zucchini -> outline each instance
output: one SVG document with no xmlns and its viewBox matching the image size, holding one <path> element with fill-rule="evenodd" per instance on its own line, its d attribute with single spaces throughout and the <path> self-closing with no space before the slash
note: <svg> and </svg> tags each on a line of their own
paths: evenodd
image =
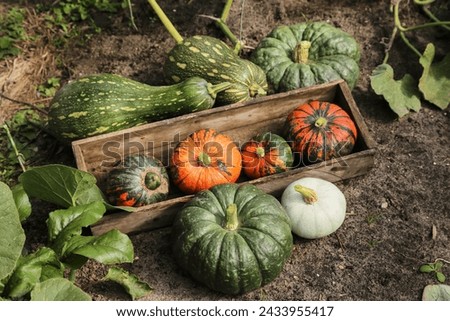
<svg viewBox="0 0 450 321">
<path fill-rule="evenodd" d="M 192 77 L 175 85 L 165 86 L 152 86 L 135 81 L 122 76 L 111 74 L 98 74 L 84 77 L 67 84 L 60 89 L 50 103 L 49 112 L 49 132 L 59 140 L 65 142 L 111 132 L 136 126 L 142 124 L 211 108 L 214 104 L 217 93 L 229 87 L 230 83 L 224 82 L 215 86 L 198 77 Z"/>
<path fill-rule="evenodd" d="M 169 83 L 177 83 L 193 76 L 202 77 L 213 84 L 217 84 L 226 81 L 231 83 L 231 86 L 217 95 L 216 105 L 223 105 L 237 102 L 246 101 L 258 96 L 266 96 L 268 88 L 266 76 L 264 72 L 260 67 L 248 60 L 242 58 L 222 41 L 216 38 L 198 35 L 184 39 L 180 35 L 168 18 L 159 6 L 154 0 L 148 0 L 156 14 L 177 43 L 169 53 L 163 68 L 165 77 Z"/>
</svg>

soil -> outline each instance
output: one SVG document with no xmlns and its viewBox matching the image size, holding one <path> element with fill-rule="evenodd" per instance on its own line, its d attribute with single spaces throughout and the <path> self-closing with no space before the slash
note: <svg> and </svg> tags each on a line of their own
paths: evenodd
<svg viewBox="0 0 450 321">
<path fill-rule="evenodd" d="M 450 208 L 449 204 L 450 160 L 450 146 L 449 113 L 424 103 L 421 110 L 398 120 L 385 102 L 370 89 L 369 77 L 373 69 L 383 61 L 385 48 L 392 31 L 393 19 L 389 9 L 389 1 L 277 0 L 268 1 L 246 0 L 241 23 L 241 1 L 234 1 L 228 23 L 231 30 L 242 38 L 247 46 L 254 47 L 275 26 L 307 21 L 326 21 L 352 34 L 361 46 L 361 77 L 352 93 L 377 145 L 375 167 L 366 175 L 338 183 L 346 197 L 348 214 L 342 227 L 333 235 L 312 241 L 295 238 L 293 251 L 282 272 L 274 281 L 258 290 L 238 296 L 226 296 L 209 290 L 195 282 L 176 265 L 171 254 L 170 227 L 131 236 L 135 249 L 136 261 L 124 267 L 151 285 L 153 292 L 140 300 L 386 300 L 420 300 L 423 288 L 429 283 L 437 283 L 431 275 L 418 272 L 419 265 L 442 258 L 450 261 Z M 162 67 L 166 54 L 175 43 L 154 14 L 146 1 L 133 1 L 134 17 L 138 30 L 133 30 L 128 15 L 116 16 L 99 15 L 96 22 L 103 28 L 101 33 L 94 36 L 85 45 L 75 45 L 64 52 L 62 57 L 66 70 L 66 80 L 93 73 L 106 72 L 118 74 L 153 85 L 163 84 Z M 211 20 L 199 15 L 220 16 L 224 1 L 172 0 L 159 3 L 183 36 L 205 34 L 225 39 Z M 77 283 L 96 300 L 130 300 L 121 288 L 113 283 L 102 281 L 108 267 L 91 261 L 77 273 Z M 398 39 L 393 44 L 389 59 L 398 80 L 407 72 L 418 78 L 421 71 L 415 55 Z M 437 38 L 429 31 L 411 34 L 411 39 L 422 51 L 429 41 L 436 44 L 438 58 L 450 51 L 448 39 Z M 411 3 L 401 12 L 405 25 L 423 22 L 427 20 Z M 25 227 L 36 236 L 30 238 L 38 243 L 45 234 L 45 224 L 36 218 Z M 442 272 L 450 276 L 450 265 L 445 264 Z M 244 58 L 251 52 L 251 48 L 243 50 Z"/>
</svg>

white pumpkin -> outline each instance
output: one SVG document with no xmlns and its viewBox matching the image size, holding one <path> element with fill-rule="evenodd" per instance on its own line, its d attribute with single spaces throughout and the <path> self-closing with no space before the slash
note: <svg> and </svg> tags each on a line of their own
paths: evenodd
<svg viewBox="0 0 450 321">
<path fill-rule="evenodd" d="M 290 184 L 285 190 L 282 195 L 281 202 L 292 222 L 292 232 L 302 238 L 313 239 L 324 237 L 336 231 L 343 224 L 346 214 L 346 201 L 345 197 L 338 187 L 332 183 L 322 179 L 316 178 L 309 177 L 302 178 Z"/>
</svg>

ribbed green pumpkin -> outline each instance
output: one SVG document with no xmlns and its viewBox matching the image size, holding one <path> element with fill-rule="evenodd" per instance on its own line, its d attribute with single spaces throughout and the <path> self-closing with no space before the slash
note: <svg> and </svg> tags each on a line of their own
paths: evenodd
<svg viewBox="0 0 450 321">
<path fill-rule="evenodd" d="M 275 279 L 281 271 L 285 262 L 290 255 L 293 243 L 289 218 L 280 203 L 272 196 L 265 193 L 251 184 L 238 185 L 229 183 L 217 185 L 210 189 L 200 192 L 183 207 L 174 220 L 173 231 L 174 240 L 173 247 L 173 253 L 179 265 L 190 273 L 193 278 L 199 282 L 216 291 L 231 294 L 244 293 L 258 288 Z"/>
<path fill-rule="evenodd" d="M 115 168 L 109 173 L 106 182 L 106 189 L 105 193 L 110 203 L 114 205 L 123 206 L 132 206 L 137 207 L 152 204 L 167 199 L 169 192 L 169 177 L 163 164 L 156 158 L 143 155 L 129 155 L 114 165 Z"/>
<path fill-rule="evenodd" d="M 232 84 L 229 88 L 221 92 L 217 96 L 217 105 L 222 105 L 249 100 L 258 96 L 263 96 L 267 94 L 268 87 L 265 73 L 262 69 L 250 61 L 239 57 L 233 50 L 220 40 L 209 36 L 196 36 L 184 39 L 173 48 L 169 53 L 164 66 L 164 73 L 168 81 L 177 83 L 190 77 L 195 76 L 201 77 L 214 84 L 220 83 L 226 81 Z"/>
<path fill-rule="evenodd" d="M 100 74 L 96 75 L 90 75 L 69 83 L 61 88 L 50 103 L 49 112 L 49 131 L 58 139 L 65 142 L 111 132 L 158 120 L 164 119 L 211 108 L 215 104 L 216 93 L 229 87 L 229 83 L 223 82 L 213 86 L 204 79 L 197 77 L 191 77 L 178 84 L 167 86 L 151 86 L 115 74 Z"/>
<path fill-rule="evenodd" d="M 359 67 L 360 53 L 358 45 L 354 38 L 342 30 L 324 22 L 310 22 L 284 26 L 280 26 L 272 30 L 259 44 L 252 54 L 251 60 L 263 69 L 266 74 L 271 90 L 278 92 L 282 92 L 299 88 L 327 82 L 342 78 L 347 82 L 350 88 L 354 87 L 359 76 Z"/>
</svg>

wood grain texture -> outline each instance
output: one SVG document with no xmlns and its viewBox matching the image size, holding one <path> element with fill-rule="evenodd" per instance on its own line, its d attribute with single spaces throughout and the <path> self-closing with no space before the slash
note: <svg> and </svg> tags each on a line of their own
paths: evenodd
<svg viewBox="0 0 450 321">
<path fill-rule="evenodd" d="M 306 166 L 302 165 L 285 172 L 250 181 L 243 173 L 238 183 L 252 183 L 268 193 L 278 197 L 289 183 L 302 177 L 311 176 L 322 178 L 334 182 L 362 175 L 372 168 L 374 164 L 375 144 L 346 83 L 341 80 L 333 82 L 258 98 L 248 102 L 229 105 L 148 124 L 116 132 L 75 141 L 72 146 L 78 168 L 94 174 L 101 189 L 114 162 L 128 154 L 141 153 L 157 157 L 166 165 L 171 154 L 177 143 L 199 128 L 213 128 L 217 131 L 229 135 L 240 146 L 256 134 L 269 131 L 283 136 L 285 120 L 288 114 L 299 105 L 311 100 L 317 100 L 334 102 L 347 111 L 354 121 L 358 131 L 358 137 L 352 154 L 342 157 Z M 99 235 L 116 228 L 125 233 L 136 233 L 169 226 L 179 210 L 192 196 L 183 195 L 174 188 L 168 200 L 154 204 L 138 208 L 132 213 L 119 212 L 106 215 L 103 219 L 91 228 L 93 235 Z"/>
</svg>

